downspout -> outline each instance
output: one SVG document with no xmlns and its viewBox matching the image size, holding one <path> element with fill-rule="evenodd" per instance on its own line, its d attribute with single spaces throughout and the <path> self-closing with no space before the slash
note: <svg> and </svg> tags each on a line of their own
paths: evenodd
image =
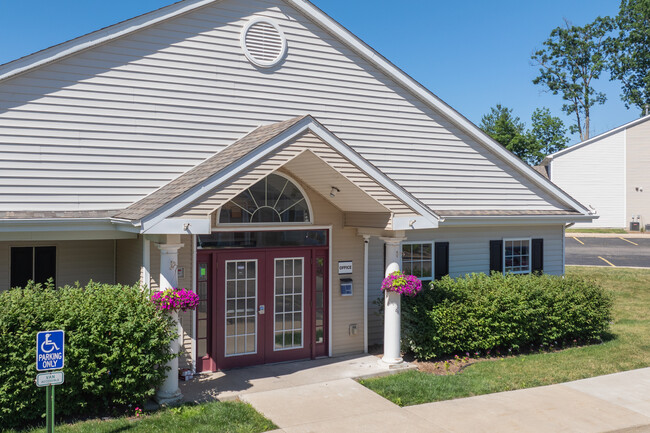
<svg viewBox="0 0 650 433">
<path fill-rule="evenodd" d="M 364 353 L 368 353 L 368 281 L 369 271 L 368 267 L 369 243 L 370 235 L 363 235 L 364 241 L 364 283 L 363 290 L 364 326 L 363 330 L 364 334 Z"/>
</svg>

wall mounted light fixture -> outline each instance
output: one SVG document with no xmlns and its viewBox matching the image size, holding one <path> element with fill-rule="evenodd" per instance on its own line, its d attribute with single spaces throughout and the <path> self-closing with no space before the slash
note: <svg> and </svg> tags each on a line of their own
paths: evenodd
<svg viewBox="0 0 650 433">
<path fill-rule="evenodd" d="M 339 191 L 341 190 L 336 187 L 332 186 L 331 189 L 330 193 L 330 197 L 334 198 Z"/>
</svg>

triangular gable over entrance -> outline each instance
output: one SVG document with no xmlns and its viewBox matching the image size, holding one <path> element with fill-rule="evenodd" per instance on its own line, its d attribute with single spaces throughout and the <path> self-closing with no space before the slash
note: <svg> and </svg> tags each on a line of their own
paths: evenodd
<svg viewBox="0 0 650 433">
<path fill-rule="evenodd" d="M 310 116 L 303 116 L 286 121 L 260 127 L 246 136 L 148 196 L 115 215 L 115 218 L 130 220 L 141 225 L 141 232 L 152 233 L 152 229 L 163 221 L 175 218 L 181 220 L 209 218 L 215 210 L 243 190 L 284 165 L 289 171 L 298 172 L 313 163 L 321 166 L 319 172 L 309 172 L 308 185 L 324 196 L 331 186 L 332 177 L 339 182 L 344 182 L 352 188 L 340 188 L 344 191 L 335 203 L 344 211 L 359 212 L 365 210 L 372 212 L 389 212 L 393 217 L 393 229 L 403 229 L 408 226 L 422 228 L 436 228 L 439 217 L 384 175 Z M 169 226 L 165 224 L 165 230 L 169 232 Z"/>
</svg>

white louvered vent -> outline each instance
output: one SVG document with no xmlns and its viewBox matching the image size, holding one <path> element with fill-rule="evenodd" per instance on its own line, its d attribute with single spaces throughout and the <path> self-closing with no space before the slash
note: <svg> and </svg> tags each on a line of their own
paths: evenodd
<svg viewBox="0 0 650 433">
<path fill-rule="evenodd" d="M 268 19 L 261 18 L 253 20 L 244 28 L 241 38 L 242 47 L 247 58 L 256 66 L 267 68 L 274 66 L 282 60 L 286 52 L 287 46 L 287 42 L 283 33 L 277 24 Z"/>
</svg>

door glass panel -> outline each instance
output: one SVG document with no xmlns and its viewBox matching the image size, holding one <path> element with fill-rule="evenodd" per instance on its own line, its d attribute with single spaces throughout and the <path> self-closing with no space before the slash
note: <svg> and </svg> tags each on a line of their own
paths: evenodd
<svg viewBox="0 0 650 433">
<path fill-rule="evenodd" d="M 225 294 L 226 312 L 226 325 L 225 329 L 226 347 L 226 356 L 231 356 L 256 353 L 257 331 L 257 282 L 256 278 L 257 272 L 257 260 L 252 260 L 226 261 L 226 285 L 227 289 Z"/>
<path fill-rule="evenodd" d="M 274 298 L 275 296 L 274 345 L 275 351 L 299 348 L 303 348 L 303 319 L 302 321 L 304 287 L 303 282 L 304 267 L 303 258 L 288 258 L 284 259 L 275 259 Z"/>
<path fill-rule="evenodd" d="M 198 262 L 198 278 L 197 290 L 199 298 L 199 302 L 196 315 L 196 346 L 198 359 L 207 356 L 208 326 L 208 315 L 209 295 L 208 290 L 209 286 L 208 279 L 209 264 L 206 262 Z"/>
<path fill-rule="evenodd" d="M 324 325 L 323 321 L 324 313 L 324 273 L 325 271 L 324 258 L 317 258 L 315 270 L 316 278 L 315 296 L 316 298 L 316 317 L 315 330 L 316 332 L 315 343 L 324 343 Z"/>
</svg>

